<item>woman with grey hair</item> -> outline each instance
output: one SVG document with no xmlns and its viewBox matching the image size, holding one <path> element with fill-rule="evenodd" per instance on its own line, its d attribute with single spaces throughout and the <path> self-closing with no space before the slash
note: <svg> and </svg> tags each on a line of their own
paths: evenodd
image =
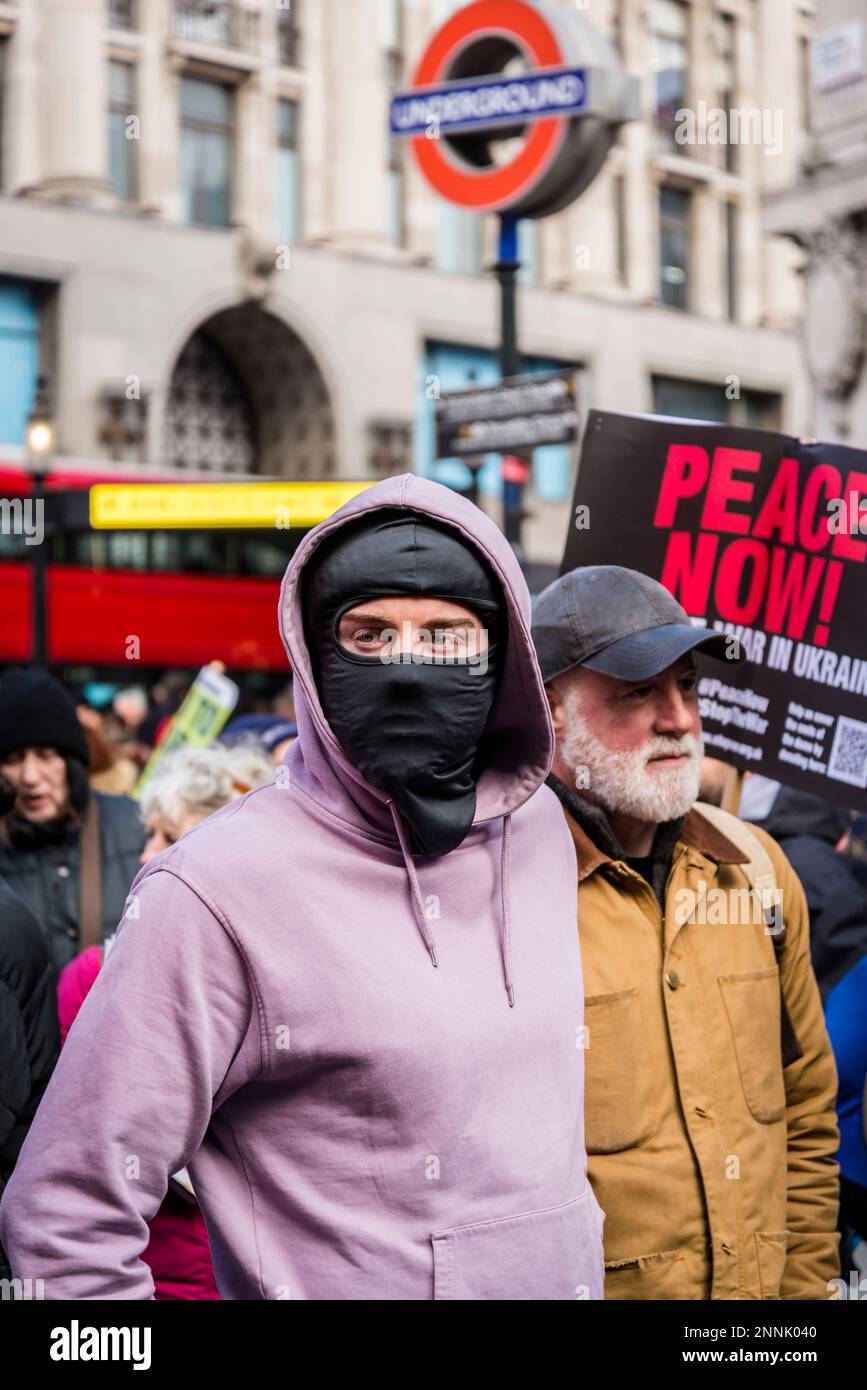
<svg viewBox="0 0 867 1390">
<path fill-rule="evenodd" d="M 146 827 L 147 839 L 139 862 L 144 865 L 215 811 L 254 788 L 272 782 L 276 772 L 275 765 L 256 742 L 250 741 L 227 747 L 218 744 L 207 748 L 181 748 L 167 756 L 142 793 L 140 804 L 141 815 Z"/>
</svg>

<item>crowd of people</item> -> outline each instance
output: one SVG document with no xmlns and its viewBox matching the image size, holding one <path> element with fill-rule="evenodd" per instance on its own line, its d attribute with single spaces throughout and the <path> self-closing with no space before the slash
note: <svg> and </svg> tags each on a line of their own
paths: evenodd
<svg viewBox="0 0 867 1390">
<path fill-rule="evenodd" d="M 654 579 L 615 565 L 572 570 L 531 601 L 513 552 L 493 523 L 467 500 L 417 477 L 375 484 L 307 536 L 290 564 L 278 616 L 294 679 L 270 707 L 237 714 L 213 745 L 167 753 L 137 799 L 130 793 L 184 697 L 190 676 L 170 672 L 147 703 L 135 688 L 69 690 L 42 670 L 11 671 L 0 679 L 0 1224 L 8 1278 L 41 1280 L 48 1299 L 824 1299 L 867 1295 L 867 856 L 861 815 L 752 774 L 737 782 L 738 816 L 725 804 L 732 776 L 703 755 L 698 699 L 700 664 L 744 661 L 739 643 L 694 623 Z"/>
</svg>

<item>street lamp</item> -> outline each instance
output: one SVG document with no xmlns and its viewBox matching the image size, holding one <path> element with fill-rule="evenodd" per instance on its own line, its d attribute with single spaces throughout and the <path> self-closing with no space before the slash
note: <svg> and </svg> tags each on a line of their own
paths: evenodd
<svg viewBox="0 0 867 1390">
<path fill-rule="evenodd" d="M 32 410 L 27 420 L 25 434 L 28 457 L 32 466 L 32 497 L 36 513 L 44 513 L 45 498 L 44 491 L 45 469 L 55 450 L 56 433 L 46 376 L 39 375 Z M 47 588 L 46 583 L 48 530 L 42 525 L 42 542 L 34 546 L 32 561 L 32 660 L 37 667 L 45 667 L 48 661 L 47 642 Z"/>
<path fill-rule="evenodd" d="M 39 375 L 32 410 L 27 419 L 25 438 L 29 458 L 35 464 L 45 463 L 55 451 L 56 434 L 46 376 Z"/>
</svg>

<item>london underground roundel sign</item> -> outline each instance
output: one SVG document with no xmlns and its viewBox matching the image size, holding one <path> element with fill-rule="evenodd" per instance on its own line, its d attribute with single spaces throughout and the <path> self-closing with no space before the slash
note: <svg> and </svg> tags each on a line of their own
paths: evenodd
<svg viewBox="0 0 867 1390">
<path fill-rule="evenodd" d="M 541 217 L 565 207 L 589 184 L 601 166 L 621 122 L 638 116 L 638 83 L 619 69 L 609 40 L 577 13 L 528 0 L 476 0 L 455 12 L 432 37 L 418 65 L 411 88 L 392 97 L 390 127 L 393 134 L 409 138 L 423 174 L 442 198 L 467 209 Z"/>
</svg>

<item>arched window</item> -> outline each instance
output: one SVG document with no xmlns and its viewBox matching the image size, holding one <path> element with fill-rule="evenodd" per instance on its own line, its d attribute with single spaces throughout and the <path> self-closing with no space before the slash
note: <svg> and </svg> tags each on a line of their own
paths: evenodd
<svg viewBox="0 0 867 1390">
<path fill-rule="evenodd" d="M 256 444 L 253 414 L 244 386 L 232 363 L 220 346 L 201 329 L 189 339 L 176 364 L 169 393 L 166 416 L 166 461 L 173 466 L 213 470 L 217 472 L 242 472 L 255 470 Z"/>
<path fill-rule="evenodd" d="M 336 471 L 334 418 L 328 390 L 316 361 L 302 339 L 285 323 L 259 306 L 247 303 L 217 312 L 194 332 L 176 361 L 169 386 L 165 412 L 164 461 L 172 466 L 248 473 L 299 479 L 333 478 Z"/>
</svg>

